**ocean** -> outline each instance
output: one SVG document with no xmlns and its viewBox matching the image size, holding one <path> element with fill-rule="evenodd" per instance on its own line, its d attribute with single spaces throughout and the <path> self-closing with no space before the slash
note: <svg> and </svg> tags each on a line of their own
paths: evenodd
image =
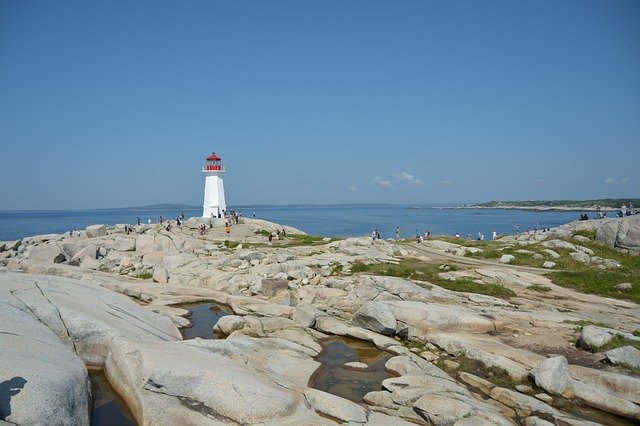
<svg viewBox="0 0 640 426">
<path fill-rule="evenodd" d="M 253 211 L 258 218 L 294 227 L 311 234 L 337 237 L 368 236 L 375 227 L 383 238 L 395 237 L 396 227 L 400 227 L 401 237 L 410 238 L 429 230 L 432 235 L 453 235 L 458 232 L 463 238 L 469 234 L 475 239 L 480 231 L 489 240 L 494 229 L 498 234 L 515 234 L 517 224 L 521 232 L 529 229 L 555 227 L 578 219 L 581 212 L 490 209 L 468 209 L 426 205 L 396 205 L 359 204 L 355 205 L 319 205 L 247 206 L 227 207 L 241 212 L 246 217 L 253 217 Z M 155 223 L 160 215 L 166 220 L 176 218 L 182 213 L 187 217 L 199 217 L 203 209 L 194 207 L 181 209 L 144 208 L 62 211 L 0 211 L 0 241 L 9 241 L 35 235 L 69 232 L 72 228 L 82 229 L 91 224 L 134 224 L 139 216 L 144 223 L 149 219 Z"/>
</svg>

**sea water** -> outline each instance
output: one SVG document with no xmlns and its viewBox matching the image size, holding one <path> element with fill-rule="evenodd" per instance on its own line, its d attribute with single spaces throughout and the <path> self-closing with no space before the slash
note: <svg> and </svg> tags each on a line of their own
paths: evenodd
<svg viewBox="0 0 640 426">
<path fill-rule="evenodd" d="M 294 227 L 311 234 L 337 237 L 370 236 L 373 229 L 377 229 L 383 238 L 395 238 L 397 226 L 402 238 L 412 238 L 428 230 L 433 235 L 453 235 L 458 232 L 464 239 L 468 234 L 475 240 L 480 232 L 489 240 L 494 230 L 499 234 L 514 234 L 517 228 L 521 232 L 531 229 L 540 229 L 558 226 L 578 219 L 581 212 L 513 210 L 509 209 L 473 209 L 423 205 L 336 205 L 232 206 L 227 207 L 241 212 L 244 217 L 256 218 Z M 155 223 L 161 215 L 165 221 L 177 218 L 181 213 L 186 217 L 201 217 L 201 207 L 180 209 L 119 209 L 63 211 L 0 211 L 0 241 L 13 240 L 29 236 L 56 233 L 66 233 L 74 229 L 81 230 L 92 224 L 135 224 L 139 216 L 143 224 L 150 220 Z"/>
</svg>

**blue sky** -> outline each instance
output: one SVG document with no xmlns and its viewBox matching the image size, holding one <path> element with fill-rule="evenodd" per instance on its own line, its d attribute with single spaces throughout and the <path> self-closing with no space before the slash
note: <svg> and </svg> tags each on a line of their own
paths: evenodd
<svg viewBox="0 0 640 426">
<path fill-rule="evenodd" d="M 378 202 L 411 204 L 473 202 L 503 199 L 576 199 L 640 196 L 640 2 L 636 1 L 388 1 L 153 1 L 65 2 L 0 0 L 0 166 L 5 182 L 0 187 L 0 209 L 65 209 L 118 207 L 163 203 L 202 204 L 204 158 L 214 151 L 224 159 L 227 204 L 247 204 Z"/>
</svg>

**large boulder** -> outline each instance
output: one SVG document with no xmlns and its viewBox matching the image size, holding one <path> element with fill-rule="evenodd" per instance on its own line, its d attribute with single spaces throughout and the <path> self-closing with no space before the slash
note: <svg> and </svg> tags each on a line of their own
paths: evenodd
<svg viewBox="0 0 640 426">
<path fill-rule="evenodd" d="M 61 248 L 57 243 L 53 242 L 49 242 L 47 243 L 35 245 L 29 248 L 29 257 L 28 257 L 31 262 L 51 263 L 60 263 L 65 262 L 67 258 Z"/>
<path fill-rule="evenodd" d="M 87 238 L 93 238 L 107 235 L 107 229 L 105 225 L 90 225 L 86 227 L 86 234 Z"/>
<path fill-rule="evenodd" d="M 636 421 L 640 420 L 640 407 L 626 396 L 602 385 L 596 385 L 589 383 L 579 376 L 573 377 L 569 371 L 567 360 L 564 356 L 556 356 L 545 360 L 537 367 L 531 370 L 531 374 L 536 384 L 549 393 L 555 395 L 572 396 L 592 407 L 618 415 L 630 418 Z M 611 374 L 611 379 L 615 380 L 615 376 Z"/>
<path fill-rule="evenodd" d="M 90 418 L 91 398 L 90 384 L 85 366 L 72 350 L 63 343 L 59 339 L 39 318 L 14 299 L 4 295 L 0 299 L 0 333 L 1 337 L 0 352 L 0 424 L 4 420 L 13 424 L 62 424 L 89 425 Z"/>
<path fill-rule="evenodd" d="M 395 334 L 397 322 L 392 310 L 385 304 L 381 302 L 366 302 L 356 313 L 354 319 L 355 323 L 364 328 L 385 335 L 391 335 Z"/>
<path fill-rule="evenodd" d="M 632 346 L 626 346 L 614 349 L 605 352 L 604 354 L 608 361 L 615 365 L 621 365 L 637 369 L 640 369 L 640 350 L 639 350 Z"/>
<path fill-rule="evenodd" d="M 536 384 L 543 389 L 548 392 L 555 395 L 560 395 L 568 389 L 570 389 L 572 380 L 568 367 L 568 363 L 565 357 L 561 356 L 554 357 L 546 359 L 538 366 L 530 371 L 534 379 Z"/>
<path fill-rule="evenodd" d="M 611 219 L 607 221 L 600 227 L 596 231 L 596 240 L 609 246 L 626 249 L 635 253 L 640 253 L 640 215 L 634 215 L 621 218 Z"/>
</svg>

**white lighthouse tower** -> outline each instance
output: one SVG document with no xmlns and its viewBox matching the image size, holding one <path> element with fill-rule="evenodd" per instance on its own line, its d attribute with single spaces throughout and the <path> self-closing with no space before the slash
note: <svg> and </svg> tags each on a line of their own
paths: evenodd
<svg viewBox="0 0 640 426">
<path fill-rule="evenodd" d="M 221 163 L 221 158 L 214 153 L 206 159 L 206 163 L 203 169 L 205 176 L 204 203 L 203 206 L 203 217 L 208 218 L 222 218 L 226 210 L 226 205 L 222 175 L 225 171 Z"/>
</svg>

